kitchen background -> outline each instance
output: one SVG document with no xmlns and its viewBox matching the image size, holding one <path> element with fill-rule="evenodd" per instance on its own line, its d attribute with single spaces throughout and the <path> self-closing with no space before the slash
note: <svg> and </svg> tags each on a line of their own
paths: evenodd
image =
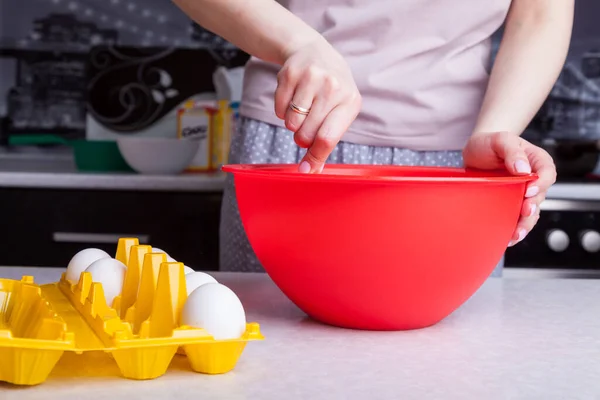
<svg viewBox="0 0 600 400">
<path fill-rule="evenodd" d="M 64 265 L 77 249 L 91 246 L 111 249 L 116 235 L 139 235 L 192 267 L 207 270 L 218 270 L 218 221 L 223 177 L 217 171 L 164 177 L 105 170 L 83 173 L 72 155 L 83 142 L 112 142 L 121 137 L 178 137 L 186 120 L 192 129 L 213 119 L 202 111 L 221 98 L 234 108 L 242 86 L 242 67 L 249 56 L 194 23 L 170 2 L 161 0 L 24 0 L 0 2 L 0 194 L 3 198 L 0 265 Z M 525 242 L 507 252 L 507 265 L 524 269 L 600 271 L 600 195 L 598 145 L 600 138 L 600 29 L 596 16 L 600 15 L 600 3 L 595 0 L 578 0 L 576 7 L 576 19 L 569 58 L 549 98 L 523 136 L 552 153 L 560 176 L 538 226 Z M 502 31 L 493 40 L 496 49 Z"/>
<path fill-rule="evenodd" d="M 112 131 L 138 132 L 159 122 L 177 106 L 195 95 L 213 91 L 212 75 L 216 64 L 229 68 L 243 65 L 247 56 L 225 41 L 193 23 L 171 3 L 159 0 L 132 1 L 112 0 L 102 2 L 95 0 L 25 0 L 2 3 L 2 26 L 0 34 L 0 116 L 8 119 L 6 136 L 21 133 L 53 133 L 75 137 L 84 137 L 87 130 L 99 130 L 98 124 Z M 116 93 L 134 99 L 136 111 L 124 117 L 130 103 L 114 97 Z M 160 73 L 170 81 L 158 91 L 153 86 L 156 73 Z M 138 83 L 136 74 L 144 74 Z M 88 132 L 92 137 L 98 132 Z"/>
</svg>

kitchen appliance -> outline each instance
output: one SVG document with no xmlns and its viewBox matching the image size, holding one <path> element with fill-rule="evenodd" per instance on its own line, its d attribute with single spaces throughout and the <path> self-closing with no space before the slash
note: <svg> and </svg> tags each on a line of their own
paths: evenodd
<svg viewBox="0 0 600 400">
<path fill-rule="evenodd" d="M 327 165 L 321 174 L 300 174 L 295 165 L 230 165 L 222 168 L 234 176 L 240 215 L 250 243 L 262 265 L 282 291 L 302 310 L 317 320 L 340 327 L 375 330 L 402 330 L 420 328 L 436 324 L 464 303 L 490 275 L 500 259 L 516 228 L 527 184 L 534 176 L 510 176 L 506 172 L 470 171 L 452 168 L 337 165 Z"/>
<path fill-rule="evenodd" d="M 588 276 L 592 273 L 600 275 L 600 183 L 594 183 L 590 180 L 584 183 L 557 183 L 550 189 L 547 200 L 542 203 L 540 217 L 536 226 L 522 242 L 506 251 L 505 266 L 524 269 L 578 276 L 583 273 Z"/>
</svg>

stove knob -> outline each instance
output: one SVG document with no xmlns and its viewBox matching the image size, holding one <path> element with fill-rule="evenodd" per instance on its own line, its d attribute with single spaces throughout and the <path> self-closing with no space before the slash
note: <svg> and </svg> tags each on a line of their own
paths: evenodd
<svg viewBox="0 0 600 400">
<path fill-rule="evenodd" d="M 547 244 L 552 251 L 559 252 L 565 251 L 568 247 L 570 241 L 568 236 L 563 230 L 556 229 L 549 232 L 547 236 Z"/>
<path fill-rule="evenodd" d="M 591 253 L 595 253 L 600 251 L 600 233 L 592 230 L 587 230 L 582 233 L 581 238 L 581 245 L 587 252 Z"/>
</svg>

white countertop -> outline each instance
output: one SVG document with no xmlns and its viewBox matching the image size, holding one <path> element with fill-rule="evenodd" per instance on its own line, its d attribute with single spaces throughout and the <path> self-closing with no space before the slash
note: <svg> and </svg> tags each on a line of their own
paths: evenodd
<svg viewBox="0 0 600 400">
<path fill-rule="evenodd" d="M 360 399 L 386 400 L 437 399 L 520 399 L 535 400 L 596 399 L 600 394 L 600 280 L 529 279 L 491 278 L 464 306 L 438 325 L 426 329 L 406 332 L 369 332 L 345 330 L 322 325 L 311 320 L 289 302 L 265 274 L 218 274 L 214 277 L 237 292 L 246 308 L 249 321 L 259 322 L 266 341 L 249 343 L 234 372 L 219 376 L 206 376 L 190 372 L 182 358 L 177 358 L 165 376 L 149 381 L 133 381 L 114 376 L 93 376 L 93 366 L 83 364 L 79 377 L 70 376 L 58 367 L 47 382 L 37 387 L 22 389 L 0 384 L 0 400 L 56 399 L 114 400 L 119 399 L 191 399 L 305 400 Z M 23 268 L 0 268 L 0 277 L 19 278 L 23 273 L 35 275 L 40 282 L 56 281 L 61 271 L 56 269 Z"/>
</svg>

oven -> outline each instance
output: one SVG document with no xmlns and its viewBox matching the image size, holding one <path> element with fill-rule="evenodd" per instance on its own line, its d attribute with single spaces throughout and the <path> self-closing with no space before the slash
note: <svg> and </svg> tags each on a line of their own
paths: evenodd
<svg viewBox="0 0 600 400">
<path fill-rule="evenodd" d="M 542 203 L 540 217 L 536 226 L 522 242 L 507 250 L 505 258 L 505 267 L 509 276 L 511 272 L 543 274 L 559 276 L 565 275 L 576 277 L 600 277 L 600 183 L 588 181 L 584 183 L 564 183 L 560 182 L 554 185 L 549 192 L 546 201 Z"/>
</svg>

